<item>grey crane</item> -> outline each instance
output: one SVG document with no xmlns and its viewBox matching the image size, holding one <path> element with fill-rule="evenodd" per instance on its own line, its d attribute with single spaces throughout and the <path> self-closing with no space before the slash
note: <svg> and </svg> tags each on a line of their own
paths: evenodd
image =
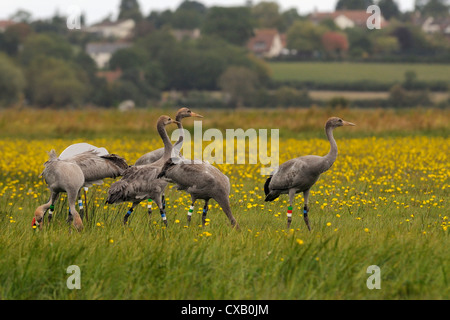
<svg viewBox="0 0 450 320">
<path fill-rule="evenodd" d="M 54 204 L 58 197 L 60 192 L 66 192 L 68 196 L 69 210 L 69 223 L 72 219 L 76 229 L 80 231 L 83 227 L 82 221 L 75 207 L 76 200 L 82 187 L 88 187 L 95 183 L 99 185 L 101 180 L 108 177 L 113 178 L 121 175 L 128 166 L 124 159 L 114 154 L 110 154 L 99 156 L 97 151 L 93 150 L 87 151 L 81 153 L 65 159 L 61 159 L 57 157 L 56 153 L 53 149 L 49 154 L 49 160 L 43 164 L 45 167 L 41 175 L 45 180 L 51 192 L 50 198 L 48 202 L 38 207 L 35 211 L 35 216 L 31 225 L 38 225 L 41 229 L 44 215 L 50 209 L 48 219 L 51 220 L 54 208 Z"/>
<path fill-rule="evenodd" d="M 178 110 L 176 115 L 175 120 L 179 122 L 178 127 L 180 130 L 180 135 L 178 141 L 174 145 L 174 152 L 178 154 L 182 146 L 184 137 L 183 134 L 183 128 L 181 122 L 183 118 L 190 117 L 196 117 L 203 118 L 203 116 L 197 113 L 193 112 L 187 107 L 183 107 Z M 135 166 L 145 165 L 154 163 L 162 158 L 164 154 L 164 147 L 157 149 L 149 152 L 140 157 L 135 163 Z M 150 216 L 152 212 L 152 199 L 148 199 L 148 212 Z M 162 197 L 162 206 L 165 207 L 165 196 L 163 192 Z"/>
<path fill-rule="evenodd" d="M 212 197 L 219 204 L 231 223 L 232 227 L 239 229 L 239 226 L 232 213 L 229 201 L 230 185 L 229 178 L 218 169 L 207 162 L 195 160 L 180 159 L 175 152 L 172 157 L 166 161 L 159 174 L 158 178 L 177 184 L 178 190 L 184 190 L 191 195 L 191 205 L 188 214 L 188 224 L 190 223 L 196 200 L 202 198 L 205 202 L 202 217 L 202 225 L 205 225 L 209 201 Z"/>
<path fill-rule="evenodd" d="M 162 204 L 162 195 L 167 185 L 166 181 L 155 179 L 164 161 L 170 158 L 173 147 L 166 131 L 165 126 L 174 123 L 180 123 L 172 119 L 168 116 L 164 115 L 159 117 L 157 124 L 157 130 L 164 144 L 164 154 L 162 158 L 155 162 L 150 164 L 129 167 L 123 174 L 122 179 L 112 184 L 108 192 L 108 197 L 106 201 L 109 204 L 125 202 L 132 202 L 132 206 L 127 212 L 124 217 L 124 225 L 135 208 L 143 199 L 153 199 L 159 208 L 163 222 L 167 225 L 165 210 Z"/>
<path fill-rule="evenodd" d="M 292 217 L 292 208 L 296 193 L 303 192 L 304 198 L 304 220 L 307 226 L 308 230 L 310 230 L 308 215 L 309 210 L 308 203 L 308 199 L 311 187 L 316 183 L 322 173 L 328 170 L 332 166 L 336 159 L 338 154 L 337 145 L 333 135 L 333 129 L 342 126 L 355 126 L 355 124 L 345 121 L 337 117 L 332 117 L 326 122 L 325 129 L 326 135 L 330 143 L 330 150 L 328 154 L 324 156 L 308 155 L 292 159 L 282 164 L 265 182 L 264 189 L 266 197 L 264 201 L 273 201 L 282 194 L 289 194 L 289 205 L 287 213 L 287 227 L 290 228 Z"/>
</svg>

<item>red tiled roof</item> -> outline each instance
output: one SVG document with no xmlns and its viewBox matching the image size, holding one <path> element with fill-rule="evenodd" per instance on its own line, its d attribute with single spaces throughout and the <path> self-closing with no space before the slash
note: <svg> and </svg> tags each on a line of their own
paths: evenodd
<svg viewBox="0 0 450 320">
<path fill-rule="evenodd" d="M 256 53 L 260 53 L 264 52 L 269 51 L 276 35 L 278 35 L 278 31 L 275 29 L 256 29 L 255 31 L 254 29 L 255 36 L 249 39 L 247 46 L 248 49 Z"/>
<path fill-rule="evenodd" d="M 338 10 L 334 12 L 315 12 L 311 14 L 310 18 L 319 22 L 326 19 L 334 19 L 342 15 L 353 21 L 356 25 L 361 26 L 365 26 L 366 24 L 367 19 L 372 15 L 372 13 L 368 13 L 364 10 Z"/>
</svg>

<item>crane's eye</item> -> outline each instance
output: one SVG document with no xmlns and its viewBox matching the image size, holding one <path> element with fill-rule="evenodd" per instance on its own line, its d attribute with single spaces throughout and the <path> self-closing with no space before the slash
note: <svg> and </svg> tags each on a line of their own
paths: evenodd
<svg viewBox="0 0 450 320">
<path fill-rule="evenodd" d="M 339 122 L 342 122 L 342 119 L 339 119 Z"/>
</svg>

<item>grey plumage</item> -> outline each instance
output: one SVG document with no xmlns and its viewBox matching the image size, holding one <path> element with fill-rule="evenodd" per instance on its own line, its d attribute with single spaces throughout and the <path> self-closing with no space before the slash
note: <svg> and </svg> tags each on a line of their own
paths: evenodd
<svg viewBox="0 0 450 320">
<path fill-rule="evenodd" d="M 291 219 L 292 207 L 296 193 L 303 192 L 304 196 L 304 219 L 309 231 L 310 229 L 308 214 L 309 210 L 308 205 L 308 200 L 310 189 L 317 181 L 322 173 L 326 171 L 332 166 L 336 159 L 337 155 L 337 145 L 333 135 L 333 129 L 340 126 L 354 126 L 354 124 L 333 116 L 326 122 L 325 129 L 326 134 L 330 143 L 330 150 L 328 154 L 324 156 L 308 155 L 289 160 L 281 165 L 266 181 L 264 188 L 266 196 L 265 201 L 273 201 L 282 194 L 289 194 L 290 209 L 288 211 L 288 228 L 290 227 Z"/>
<path fill-rule="evenodd" d="M 175 164 L 170 158 L 164 166 L 158 177 L 177 184 L 178 190 L 184 190 L 191 195 L 191 206 L 193 207 L 197 199 L 201 199 L 205 200 L 202 219 L 203 226 L 205 223 L 206 216 L 208 209 L 208 203 L 210 199 L 214 199 L 220 206 L 230 221 L 232 226 L 238 229 L 239 226 L 232 213 L 229 201 L 230 185 L 229 178 L 218 169 L 210 164 L 205 162 L 201 163 L 190 163 L 182 162 Z M 190 215 L 188 215 L 188 222 L 190 222 Z"/>
<path fill-rule="evenodd" d="M 106 201 L 109 204 L 125 202 L 132 202 L 132 206 L 123 219 L 127 224 L 128 218 L 135 208 L 142 200 L 151 199 L 156 203 L 160 210 L 161 216 L 165 224 L 167 224 L 165 212 L 162 202 L 162 195 L 167 185 L 167 181 L 157 180 L 156 177 L 160 169 L 158 163 L 170 158 L 172 146 L 164 126 L 169 124 L 178 122 L 173 120 L 168 116 L 161 116 L 157 122 L 157 130 L 164 144 L 164 153 L 161 159 L 152 164 L 128 167 L 123 173 L 122 179 L 112 184 L 108 192 L 108 197 Z"/>
<path fill-rule="evenodd" d="M 164 152 L 164 147 L 157 149 L 149 152 L 140 157 L 135 163 L 136 166 L 144 165 L 153 163 L 160 159 L 163 156 Z"/>
<path fill-rule="evenodd" d="M 82 223 L 78 213 L 75 208 L 75 202 L 82 187 L 88 187 L 95 183 L 99 184 L 103 183 L 103 178 L 114 178 L 121 175 L 128 166 L 125 160 L 119 156 L 114 154 L 110 154 L 99 156 L 97 151 L 92 150 L 77 154 L 66 159 L 59 159 L 53 149 L 49 154 L 49 160 L 44 163 L 45 168 L 41 174 L 50 189 L 51 193 L 49 202 L 38 207 L 35 212 L 35 218 L 33 221 L 42 226 L 41 222 L 45 213 L 55 202 L 60 192 L 66 192 L 68 196 L 70 215 L 69 219 L 73 217 L 74 225 L 79 231 L 83 228 Z M 51 214 L 49 214 L 49 221 L 51 218 Z"/>
<path fill-rule="evenodd" d="M 161 153 L 160 149 L 147 153 L 136 161 L 135 165 L 126 170 L 122 179 L 111 186 L 108 195 L 107 203 L 132 202 L 132 206 L 124 217 L 124 223 L 127 223 L 129 216 L 133 212 L 135 207 L 143 200 L 148 199 L 155 202 L 160 209 L 161 215 L 166 226 L 167 222 L 165 208 L 164 192 L 167 185 L 167 181 L 157 179 L 157 175 L 166 160 L 172 156 L 173 149 L 179 154 L 179 147 L 183 140 L 182 131 L 178 140 L 173 146 L 170 141 L 164 126 L 168 124 L 166 118 L 170 119 L 171 123 L 176 123 L 179 129 L 183 129 L 181 123 L 182 119 L 189 117 L 203 117 L 187 108 L 180 108 L 177 112 L 175 121 L 171 120 L 168 116 L 161 116 L 157 123 L 157 129 L 164 145 Z M 147 213 L 151 216 L 152 210 L 150 205 Z"/>
</svg>

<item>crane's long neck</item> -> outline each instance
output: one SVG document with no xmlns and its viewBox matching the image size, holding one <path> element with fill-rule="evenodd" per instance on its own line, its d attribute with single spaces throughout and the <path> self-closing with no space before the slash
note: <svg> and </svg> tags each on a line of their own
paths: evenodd
<svg viewBox="0 0 450 320">
<path fill-rule="evenodd" d="M 327 137 L 330 143 L 330 149 L 329 153 L 325 156 L 324 157 L 324 166 L 323 171 L 327 170 L 332 166 L 336 159 L 338 154 L 337 145 L 333 135 L 333 127 L 329 126 L 328 125 L 325 129 Z"/>
<path fill-rule="evenodd" d="M 184 132 L 183 128 L 182 123 L 183 116 L 177 113 L 176 120 L 179 123 L 177 124 L 179 131 L 179 138 L 175 144 L 177 145 L 180 144 L 182 145 L 184 138 Z M 181 147 L 180 148 L 181 150 Z"/>
<path fill-rule="evenodd" d="M 170 158 L 171 153 L 172 149 L 172 145 L 169 138 L 163 122 L 159 122 L 157 126 L 157 130 L 163 142 L 164 146 L 164 153 L 163 158 L 166 160 Z"/>
</svg>

